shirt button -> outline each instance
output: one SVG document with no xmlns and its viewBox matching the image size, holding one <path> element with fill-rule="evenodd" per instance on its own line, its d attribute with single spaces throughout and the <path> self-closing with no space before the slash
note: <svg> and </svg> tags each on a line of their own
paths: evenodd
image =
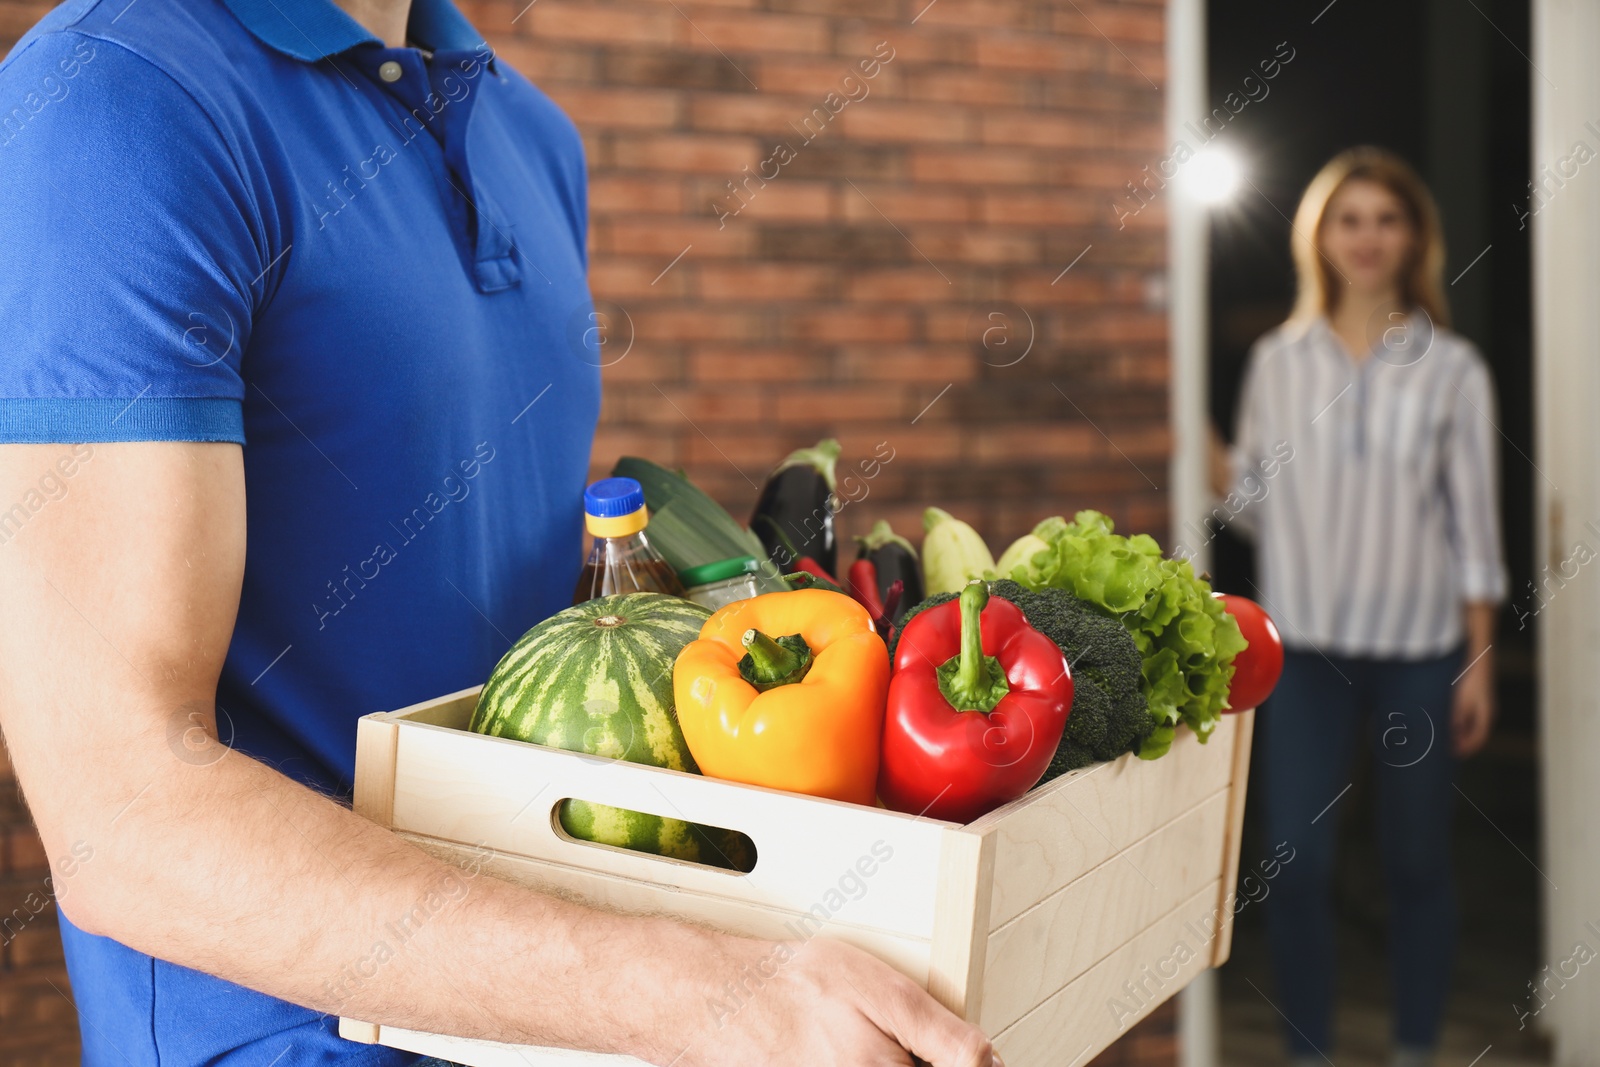
<svg viewBox="0 0 1600 1067">
<path fill-rule="evenodd" d="M 383 62 L 378 69 L 379 76 L 383 81 L 391 83 L 397 81 L 402 77 L 403 69 L 397 61 L 391 60 Z"/>
</svg>

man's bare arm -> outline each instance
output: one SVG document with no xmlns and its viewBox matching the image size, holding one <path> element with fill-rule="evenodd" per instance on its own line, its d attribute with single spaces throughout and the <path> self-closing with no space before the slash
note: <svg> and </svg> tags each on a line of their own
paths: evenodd
<svg viewBox="0 0 1600 1067">
<path fill-rule="evenodd" d="M 0 597 L 9 617 L 0 631 L 0 720 L 23 788 L 51 857 L 90 856 L 57 881 L 62 908 L 77 925 L 140 950 L 324 1012 L 422 1030 L 632 1054 L 659 1064 L 906 1064 L 901 1044 L 940 1067 L 987 1067 L 990 1049 L 980 1033 L 944 1011 L 914 984 L 863 953 L 817 939 L 721 1030 L 703 1007 L 730 976 L 772 954 L 773 946 L 657 919 L 610 915 L 492 879 L 464 874 L 239 752 L 195 748 L 196 712 L 207 725 L 237 610 L 245 550 L 242 450 L 226 444 L 141 443 L 104 445 L 0 546 Z M 69 447 L 0 445 L 0 509 L 25 498 Z M 449 900 L 367 978 L 386 927 L 430 897 Z M 342 977 L 365 960 L 359 982 Z"/>
</svg>

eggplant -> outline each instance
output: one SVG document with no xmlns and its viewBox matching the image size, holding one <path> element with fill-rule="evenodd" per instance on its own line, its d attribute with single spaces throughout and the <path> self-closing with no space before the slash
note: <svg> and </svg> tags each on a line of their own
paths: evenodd
<svg viewBox="0 0 1600 1067">
<path fill-rule="evenodd" d="M 856 537 L 859 550 L 858 559 L 870 560 L 875 566 L 879 596 L 892 622 L 898 624 L 909 610 L 924 600 L 924 585 L 916 549 L 905 538 L 895 533 L 887 520 L 878 520 L 866 536 Z M 889 603 L 890 590 L 896 581 L 903 583 L 898 605 L 891 607 Z"/>
<path fill-rule="evenodd" d="M 761 541 L 770 559 L 783 571 L 793 570 L 800 558 L 811 558 L 830 574 L 838 573 L 834 515 L 839 506 L 836 492 L 835 467 L 842 447 L 832 437 L 818 442 L 817 446 L 795 450 L 771 472 L 762 490 L 748 526 Z"/>
</svg>

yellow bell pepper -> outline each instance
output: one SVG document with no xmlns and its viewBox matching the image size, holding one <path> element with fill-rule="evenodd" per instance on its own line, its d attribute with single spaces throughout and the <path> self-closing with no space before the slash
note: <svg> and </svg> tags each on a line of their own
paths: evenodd
<svg viewBox="0 0 1600 1067">
<path fill-rule="evenodd" d="M 866 610 L 849 596 L 819 588 L 771 593 L 726 605 L 705 622 L 699 638 L 685 647 L 675 661 L 673 682 L 677 715 L 685 740 L 704 775 L 873 806 L 889 674 L 887 651 Z"/>
</svg>

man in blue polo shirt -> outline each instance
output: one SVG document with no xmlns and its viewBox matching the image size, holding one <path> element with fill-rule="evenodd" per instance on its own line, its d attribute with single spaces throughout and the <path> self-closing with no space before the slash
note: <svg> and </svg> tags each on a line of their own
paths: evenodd
<svg viewBox="0 0 1600 1067">
<path fill-rule="evenodd" d="M 705 1010 L 730 979 L 770 956 L 775 946 L 662 921 L 605 914 L 484 877 L 459 894 L 459 874 L 339 804 L 351 785 L 355 718 L 480 682 L 516 634 L 563 606 L 578 567 L 581 493 L 600 398 L 585 272 L 585 171 L 578 134 L 546 97 L 500 60 L 447 0 L 72 0 L 35 26 L 0 67 L 0 724 L 48 851 L 88 1066 L 407 1064 L 414 1056 L 337 1038 L 338 1014 L 414 1029 L 629 1054 L 662 1065 L 907 1064 L 910 1050 L 942 1067 L 987 1067 L 988 1043 L 897 972 L 852 948 L 812 941 L 731 1020 Z M 377 933 L 426 898 L 447 902 L 374 964 Z"/>
</svg>

